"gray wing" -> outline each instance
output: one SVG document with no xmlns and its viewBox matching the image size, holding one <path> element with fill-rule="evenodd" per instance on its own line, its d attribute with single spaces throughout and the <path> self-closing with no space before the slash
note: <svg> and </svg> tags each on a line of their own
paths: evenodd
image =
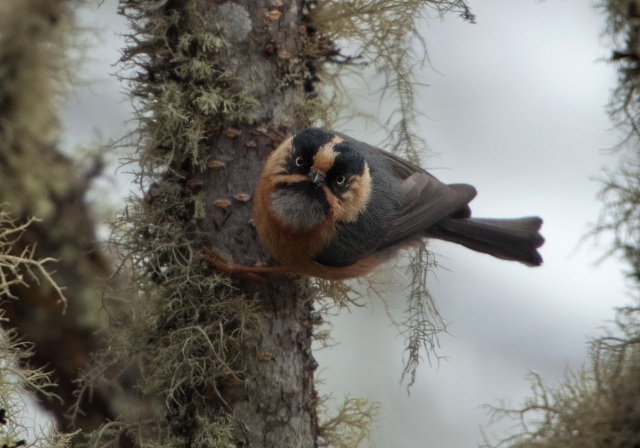
<svg viewBox="0 0 640 448">
<path fill-rule="evenodd" d="M 384 250 L 416 235 L 423 235 L 428 227 L 445 218 L 465 218 L 470 216 L 471 212 L 467 204 L 476 196 L 476 188 L 465 184 L 446 185 L 421 168 L 395 155 L 340 133 L 334 132 L 364 155 L 372 170 L 376 172 L 376 176 L 383 176 L 382 184 L 375 187 L 381 196 L 391 196 L 386 201 L 394 204 L 384 208 L 390 216 L 378 216 L 374 219 L 387 230 L 380 232 L 379 245 L 373 246 L 361 243 L 359 257 Z"/>
<path fill-rule="evenodd" d="M 394 155 L 382 150 L 378 150 L 391 166 L 394 174 L 401 180 L 402 196 L 402 206 L 400 211 L 392 222 L 378 250 L 382 250 L 399 243 L 408 238 L 423 234 L 428 227 L 445 218 L 468 218 L 471 214 L 468 204 L 476 195 L 476 190 L 473 186 L 465 184 L 444 184 L 424 170 Z"/>
</svg>

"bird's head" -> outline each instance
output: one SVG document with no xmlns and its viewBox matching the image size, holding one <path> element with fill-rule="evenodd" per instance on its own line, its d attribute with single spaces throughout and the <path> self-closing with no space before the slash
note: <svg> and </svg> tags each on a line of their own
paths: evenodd
<svg viewBox="0 0 640 448">
<path fill-rule="evenodd" d="M 363 155 L 347 142 L 335 134 L 316 128 L 309 128 L 284 141 L 270 156 L 262 175 L 274 186 L 269 201 L 269 207 L 276 217 L 286 226 L 300 230 L 309 229 L 324 223 L 328 219 L 337 222 L 353 222 L 366 209 L 372 191 L 370 171 Z"/>
</svg>

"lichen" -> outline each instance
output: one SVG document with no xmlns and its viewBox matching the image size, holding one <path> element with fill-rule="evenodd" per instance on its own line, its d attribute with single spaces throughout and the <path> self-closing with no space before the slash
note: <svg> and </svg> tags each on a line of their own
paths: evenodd
<svg viewBox="0 0 640 448">
<path fill-rule="evenodd" d="M 215 14 L 213 15 L 214 23 L 221 24 L 223 37 L 237 44 L 245 41 L 252 30 L 252 25 L 248 11 L 242 6 L 236 3 L 227 2 L 218 6 Z"/>
<path fill-rule="evenodd" d="M 52 278 L 45 265 L 57 261 L 51 258 L 34 259 L 35 244 L 26 246 L 21 254 L 13 254 L 14 243 L 19 240 L 30 225 L 39 220 L 32 218 L 21 224 L 17 224 L 6 209 L 6 205 L 0 204 L 0 298 L 6 298 L 17 299 L 11 293 L 10 288 L 15 284 L 27 286 L 31 282 L 39 283 L 43 281 L 51 285 L 59 296 L 61 302 L 66 306 L 66 299 L 62 290 Z"/>
<path fill-rule="evenodd" d="M 40 447 L 60 448 L 69 446 L 73 434 L 61 434 L 49 424 L 44 428 L 28 430 L 23 424 L 23 417 L 33 405 L 29 403 L 31 396 L 30 392 L 52 400 L 60 399 L 55 395 L 55 385 L 50 379 L 49 374 L 42 369 L 31 369 L 27 360 L 35 354 L 33 345 L 20 340 L 16 331 L 8 328 L 12 325 L 1 310 L 0 319 L 2 326 L 0 333 L 0 443 L 7 446 L 18 446 L 19 440 L 29 440 L 29 446 Z M 9 300 L 16 300 L 10 293 L 10 287 L 15 284 L 27 285 L 27 281 L 41 277 L 45 281 L 49 282 L 63 300 L 62 290 L 53 280 L 45 264 L 55 261 L 50 259 L 33 259 L 33 246 L 28 246 L 20 255 L 12 255 L 11 250 L 13 244 L 21 238 L 28 227 L 34 220 L 30 220 L 20 225 L 15 222 L 4 208 L 0 205 L 0 303 Z"/>
<path fill-rule="evenodd" d="M 226 40 L 240 41 L 246 37 L 246 26 L 226 33 L 218 12 L 199 10 L 195 1 L 176 8 L 155 8 L 143 2 L 121 1 L 121 10 L 130 20 L 129 46 L 124 52 L 122 78 L 127 83 L 136 108 L 139 130 L 120 144 L 134 146 L 136 151 L 128 162 L 138 167 L 137 181 L 145 194 L 131 199 L 114 224 L 113 247 L 119 258 L 118 283 L 129 289 L 107 290 L 106 304 L 111 303 L 112 331 L 109 349 L 98 357 L 94 368 L 85 373 L 79 400 L 107 381 L 113 389 L 120 378 L 135 374 L 142 400 L 160 401 L 151 405 L 153 416 L 124 412 L 118 421 L 108 423 L 91 435 L 90 446 L 113 446 L 122 434 L 144 434 L 144 446 L 163 447 L 183 446 L 188 439 L 191 446 L 218 448 L 234 446 L 233 429 L 237 424 L 230 415 L 223 398 L 224 389 L 241 380 L 235 362 L 239 353 L 249 348 L 259 323 L 252 298 L 243 296 L 225 278 L 214 275 L 199 252 L 204 240 L 196 222 L 205 215 L 205 207 L 189 174 L 206 168 L 208 139 L 238 122 L 251 122 L 256 103 L 221 62 Z M 227 5 L 241 23 L 244 16 L 238 8 Z M 140 297 L 126 302 L 126 313 L 117 305 L 125 297 Z M 154 421 L 169 421 L 162 429 Z"/>
<path fill-rule="evenodd" d="M 368 90 L 365 96 L 383 101 L 389 113 L 372 117 L 367 111 L 357 110 L 356 114 L 378 121 L 388 129 L 388 137 L 384 142 L 389 148 L 417 162 L 426 148 L 423 140 L 417 135 L 416 118 L 420 113 L 416 104 L 416 87 L 420 85 L 415 76 L 415 68 L 424 62 L 426 55 L 423 40 L 416 25 L 433 12 L 441 16 L 449 12 L 456 12 L 467 21 L 473 23 L 475 18 L 464 0 L 405 0 L 390 2 L 382 0 L 351 0 L 347 1 L 319 0 L 309 4 L 310 9 L 309 18 L 311 31 L 305 52 L 317 60 L 315 76 L 327 82 L 330 88 L 322 91 L 329 106 L 338 110 L 342 117 L 349 118 L 354 112 L 354 96 L 343 83 L 344 79 L 351 77 L 362 79 L 360 85 Z M 422 44 L 422 53 L 416 50 Z"/>
<path fill-rule="evenodd" d="M 56 210 L 53 198 L 63 196 L 69 187 L 65 170 L 51 159 L 53 152 L 41 150 L 55 144 L 59 132 L 56 111 L 60 104 L 61 95 L 67 88 L 72 66 L 64 50 L 74 45 L 69 39 L 73 34 L 68 31 L 73 28 L 71 9 L 78 6 L 79 1 L 8 0 L 0 4 L 0 114 L 0 177 L 2 181 L 0 192 L 0 203 L 11 202 L 15 215 L 29 214 L 48 220 Z"/>
<path fill-rule="evenodd" d="M 363 442 L 370 439 L 372 425 L 376 420 L 379 409 L 379 405 L 375 403 L 370 403 L 367 399 L 346 397 L 341 406 L 337 409 L 333 415 L 329 416 L 330 412 L 326 410 L 322 413 L 327 416 L 320 424 L 319 429 L 319 436 L 320 440 L 318 446 L 323 447 L 346 448 L 351 448 L 358 447 Z M 322 403 L 321 407 L 326 407 L 326 403 Z"/>
<path fill-rule="evenodd" d="M 224 49 L 224 28 L 221 23 L 203 20 L 203 12 L 196 9 L 195 2 L 191 2 L 182 10 L 174 9 L 165 14 L 160 10 L 149 9 L 123 1 L 122 12 L 135 19 L 140 13 L 151 20 L 130 20 L 132 31 L 128 38 L 130 43 L 122 58 L 123 72 L 137 70 L 135 75 L 125 79 L 130 84 L 130 93 L 136 100 L 137 113 L 141 129 L 140 135 L 144 140 L 136 143 L 146 150 L 140 152 L 141 171 L 140 178 L 151 177 L 159 170 L 169 165 L 176 167 L 174 174 L 180 175 L 180 167 L 185 164 L 202 168 L 207 137 L 239 122 L 252 122 L 257 101 L 238 85 L 233 75 L 221 62 L 221 53 Z M 189 21 L 189 27 L 182 26 Z"/>
<path fill-rule="evenodd" d="M 531 393 L 520 407 L 512 407 L 506 401 L 497 406 L 488 406 L 493 420 L 512 420 L 514 424 L 510 433 L 494 441 L 485 436 L 484 448 L 512 447 L 517 448 L 556 448 L 609 447 L 620 448 L 638 446 L 640 439 L 638 428 L 640 421 L 640 409 L 638 405 L 638 391 L 640 375 L 640 350 L 638 335 L 640 324 L 640 308 L 630 307 L 621 310 L 617 320 L 616 332 L 610 331 L 590 343 L 591 363 L 582 370 L 568 372 L 565 378 L 557 385 L 548 385 L 539 374 L 530 373 Z"/>
</svg>

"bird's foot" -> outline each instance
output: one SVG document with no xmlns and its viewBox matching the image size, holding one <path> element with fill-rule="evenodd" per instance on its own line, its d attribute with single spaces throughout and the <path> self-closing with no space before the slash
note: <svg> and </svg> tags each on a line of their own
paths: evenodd
<svg viewBox="0 0 640 448">
<path fill-rule="evenodd" d="M 264 281 L 264 278 L 259 275 L 262 274 L 273 274 L 292 273 L 289 268 L 282 266 L 273 266 L 275 267 L 261 266 L 252 267 L 231 263 L 227 260 L 207 247 L 203 247 L 205 257 L 212 266 L 218 270 L 230 274 L 236 274 L 251 280 Z"/>
</svg>

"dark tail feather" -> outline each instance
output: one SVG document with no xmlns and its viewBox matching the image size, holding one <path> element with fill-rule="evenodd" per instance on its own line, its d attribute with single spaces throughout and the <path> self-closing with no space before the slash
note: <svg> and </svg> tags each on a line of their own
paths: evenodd
<svg viewBox="0 0 640 448">
<path fill-rule="evenodd" d="M 485 253 L 506 260 L 518 261 L 530 266 L 539 266 L 542 262 L 542 258 L 536 249 L 544 243 L 544 239 L 538 232 L 542 224 L 542 219 L 535 217 L 528 217 L 515 219 L 485 219 L 477 218 L 457 219 L 445 218 L 432 226 L 426 231 L 427 236 L 459 244 L 475 251 Z"/>
</svg>

